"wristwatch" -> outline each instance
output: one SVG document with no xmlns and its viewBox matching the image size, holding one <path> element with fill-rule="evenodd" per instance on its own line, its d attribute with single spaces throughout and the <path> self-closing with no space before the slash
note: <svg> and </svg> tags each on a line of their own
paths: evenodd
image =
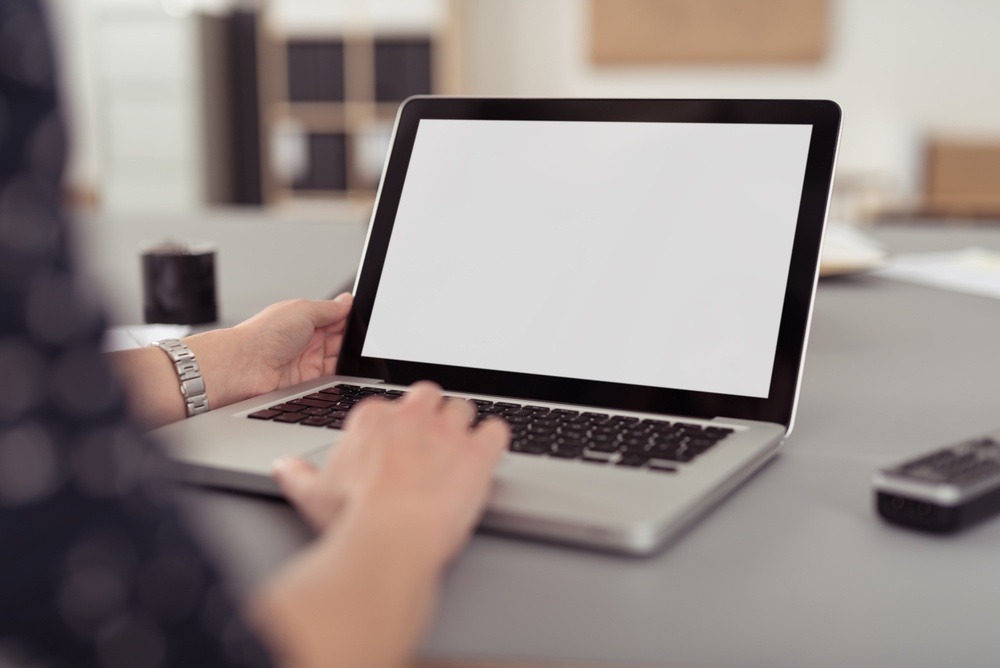
<svg viewBox="0 0 1000 668">
<path fill-rule="evenodd" d="M 169 356 L 175 367 L 180 384 L 180 393 L 184 397 L 188 418 L 210 411 L 204 380 L 201 375 L 198 363 L 192 351 L 178 339 L 165 339 L 152 342 L 151 346 L 159 347 Z"/>
</svg>

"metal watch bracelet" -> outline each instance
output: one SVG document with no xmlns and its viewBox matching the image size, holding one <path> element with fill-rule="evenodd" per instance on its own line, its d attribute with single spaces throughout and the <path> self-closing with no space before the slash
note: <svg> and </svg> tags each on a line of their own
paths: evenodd
<svg viewBox="0 0 1000 668">
<path fill-rule="evenodd" d="M 160 348 L 169 356 L 175 367 L 180 384 L 180 392 L 185 401 L 187 416 L 192 417 L 210 410 L 207 397 L 205 382 L 201 375 L 198 363 L 192 351 L 178 339 L 163 339 L 149 344 Z"/>
</svg>

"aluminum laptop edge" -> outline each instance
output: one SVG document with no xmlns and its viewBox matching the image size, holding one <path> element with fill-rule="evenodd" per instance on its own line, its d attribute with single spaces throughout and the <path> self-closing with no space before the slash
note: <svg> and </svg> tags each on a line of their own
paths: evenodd
<svg viewBox="0 0 1000 668">
<path fill-rule="evenodd" d="M 354 291 L 355 302 L 335 376 L 321 378 L 155 429 L 186 482 L 279 496 L 270 470 L 279 457 L 304 456 L 319 464 L 343 434 L 339 429 L 248 418 L 251 414 L 340 385 L 403 390 L 415 380 L 434 379 L 449 395 L 665 423 L 720 428 L 730 435 L 690 461 L 622 467 L 620 453 L 598 462 L 510 451 L 498 468 L 482 526 L 532 537 L 636 555 L 651 554 L 674 538 L 773 458 L 793 426 L 840 132 L 841 108 L 824 100 L 643 100 L 412 97 L 399 108 Z"/>
</svg>

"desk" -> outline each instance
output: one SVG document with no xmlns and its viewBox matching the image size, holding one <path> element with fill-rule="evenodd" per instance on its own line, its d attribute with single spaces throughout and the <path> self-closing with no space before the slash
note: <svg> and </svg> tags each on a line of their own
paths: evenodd
<svg viewBox="0 0 1000 668">
<path fill-rule="evenodd" d="M 881 524 L 871 510 L 870 475 L 877 466 L 1000 424 L 1000 302 L 861 276 L 820 283 L 796 429 L 783 454 L 666 551 L 647 559 L 623 558 L 489 534 L 477 534 L 447 577 L 440 614 L 425 641 L 423 655 L 440 659 L 528 660 L 579 664 L 796 668 L 994 666 L 1000 658 L 1000 635 L 996 631 L 1000 594 L 1000 522 L 988 523 L 951 539 L 926 536 Z M 308 531 L 285 504 L 249 496 L 193 489 L 186 493 L 220 558 L 229 563 L 235 586 L 246 591 L 310 539 Z M 874 234 L 895 251 L 951 249 L 977 244 L 1000 250 L 1000 229 L 898 228 L 878 229 Z"/>
</svg>

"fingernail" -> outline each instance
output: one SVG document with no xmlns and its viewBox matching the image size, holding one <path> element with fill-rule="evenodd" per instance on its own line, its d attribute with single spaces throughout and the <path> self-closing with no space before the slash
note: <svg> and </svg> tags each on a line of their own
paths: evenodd
<svg viewBox="0 0 1000 668">
<path fill-rule="evenodd" d="M 346 300 L 350 295 L 347 291 L 336 296 L 334 299 L 335 302 L 342 302 Z"/>
<path fill-rule="evenodd" d="M 280 458 L 272 461 L 272 472 L 276 477 L 280 477 L 287 469 L 289 461 L 287 458 Z"/>
</svg>

